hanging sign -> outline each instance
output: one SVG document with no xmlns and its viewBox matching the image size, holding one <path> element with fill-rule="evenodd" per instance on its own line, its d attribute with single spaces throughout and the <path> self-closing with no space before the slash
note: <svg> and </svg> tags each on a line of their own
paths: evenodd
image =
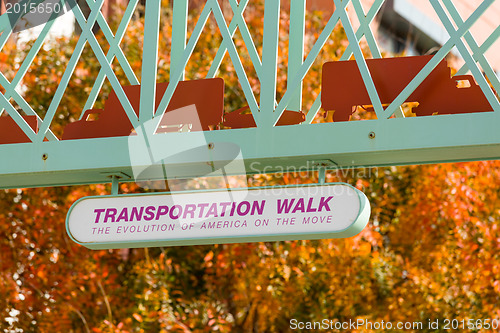
<svg viewBox="0 0 500 333">
<path fill-rule="evenodd" d="M 75 242 L 91 249 L 101 249 L 208 244 L 334 238 L 344 238 L 356 235 L 366 226 L 370 213 L 370 206 L 367 198 L 362 192 L 347 184 L 338 183 L 325 185 L 262 188 L 235 190 L 194 192 L 86 197 L 79 200 L 71 207 L 66 220 L 67 233 Z"/>
</svg>

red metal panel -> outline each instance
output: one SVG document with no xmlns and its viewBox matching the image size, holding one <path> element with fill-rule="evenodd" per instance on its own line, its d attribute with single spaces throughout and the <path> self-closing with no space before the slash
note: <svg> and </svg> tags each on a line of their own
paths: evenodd
<svg viewBox="0 0 500 333">
<path fill-rule="evenodd" d="M 195 105 L 197 110 L 202 129 L 194 128 L 191 130 L 209 130 L 209 126 L 217 126 L 222 120 L 223 113 L 224 85 L 223 79 L 219 78 L 212 79 L 184 81 L 179 82 L 176 90 L 167 108 L 167 112 L 191 105 Z M 105 103 L 104 110 L 100 109 L 95 109 L 87 110 L 81 120 L 68 124 L 64 130 L 63 140 L 122 136 L 127 136 L 131 134 L 133 128 L 115 92 L 112 91 Z M 140 85 L 123 86 L 124 91 L 128 98 L 136 114 L 138 115 L 140 102 Z M 168 82 L 163 83 L 157 83 L 156 88 L 157 90 L 155 107 L 157 108 L 168 86 Z M 192 119 L 170 119 L 173 117 L 169 117 L 167 124 L 164 117 L 160 125 L 177 125 L 170 122 L 176 121 L 180 124 L 192 123 Z M 91 114 L 95 114 L 98 118 L 94 120 L 88 118 Z"/>
<path fill-rule="evenodd" d="M 408 98 L 406 102 L 419 102 L 419 106 L 413 109 L 417 116 L 426 116 L 434 114 L 448 114 L 493 111 L 491 106 L 471 75 L 453 77 L 444 59 L 436 67 Z M 370 99 L 355 61 L 336 61 L 323 64 L 322 81 L 322 94 L 321 98 L 323 110 L 334 111 L 333 121 L 348 121 L 353 111 L 353 106 L 366 105 L 371 105 Z M 376 88 L 382 103 L 387 104 L 391 103 L 397 96 L 410 82 L 433 56 L 425 56 L 371 59 L 366 61 Z M 457 88 L 457 81 L 469 81 L 469 87 Z"/>
<path fill-rule="evenodd" d="M 28 137 L 16 123 L 12 117 L 8 116 L 0 116 L 0 144 L 25 143 L 32 142 Z M 36 134 L 38 131 L 38 125 L 39 127 L 37 116 L 23 116 L 24 119 L 33 130 Z"/>
</svg>

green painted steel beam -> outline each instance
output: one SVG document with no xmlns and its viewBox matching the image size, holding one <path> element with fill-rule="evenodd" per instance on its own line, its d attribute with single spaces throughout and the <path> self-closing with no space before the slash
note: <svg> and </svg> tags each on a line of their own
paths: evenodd
<svg viewBox="0 0 500 333">
<path fill-rule="evenodd" d="M 171 49 L 171 62 L 174 66 L 180 62 L 184 51 L 186 46 L 187 32 L 188 4 L 188 0 L 177 0 L 173 2 L 172 34 Z M 181 72 L 180 80 L 184 80 L 184 69 L 179 69 Z M 171 65 L 170 70 L 171 75 L 173 76 L 173 73 L 176 69 Z"/>
<path fill-rule="evenodd" d="M 187 44 L 182 53 L 178 58 L 175 63 L 171 63 L 171 69 L 169 81 L 169 84 L 161 100 L 157 109 L 154 114 L 155 117 L 161 117 L 165 112 L 178 84 L 184 77 L 185 69 L 205 25 L 212 10 L 212 9 L 210 0 L 205 4 Z"/>
<path fill-rule="evenodd" d="M 142 62 L 142 71 L 140 93 L 140 100 L 139 121 L 142 123 L 152 119 L 155 112 L 156 82 L 158 63 L 158 48 L 159 36 L 160 14 L 161 0 L 149 0 L 145 6 L 145 16 L 144 39 Z"/>
<path fill-rule="evenodd" d="M 500 114 L 496 112 L 389 119 L 385 121 L 374 120 L 275 127 L 268 137 L 267 145 L 260 144 L 265 129 L 254 128 L 235 130 L 223 130 L 204 132 L 206 143 L 213 143 L 212 156 L 214 161 L 224 164 L 230 159 L 224 151 L 225 147 L 222 143 L 232 142 L 240 147 L 247 173 L 279 172 L 285 170 L 312 170 L 316 168 L 314 161 L 330 160 L 335 167 L 346 168 L 364 166 L 381 166 L 500 159 L 500 133 L 498 129 Z M 122 173 L 131 177 L 122 181 L 133 181 L 133 170 L 130 164 L 128 136 L 96 139 L 0 145 L 0 154 L 3 158 L 0 168 L 0 188 L 13 188 L 97 183 L 111 182 L 110 174 Z M 212 172 L 207 164 L 208 144 L 204 152 L 197 154 L 177 154 L 168 164 L 169 178 L 188 178 L 202 176 Z M 199 145 L 199 132 L 158 134 L 150 138 L 150 144 L 161 148 L 166 157 Z M 144 166 L 149 165 L 149 160 L 144 158 Z M 133 145 L 140 138 L 131 138 Z M 375 134 L 374 138 L 368 137 L 371 132 Z"/>
<path fill-rule="evenodd" d="M 274 0 L 272 1 L 265 1 L 263 36 L 262 67 L 263 76 L 260 81 L 261 90 L 260 101 L 260 115 L 256 120 L 257 126 L 272 127 L 278 119 L 273 120 L 276 103 L 276 96 L 278 47 L 279 31 L 280 0 Z"/>
<path fill-rule="evenodd" d="M 304 60 L 304 46 L 305 24 L 306 3 L 305 0 L 299 0 L 290 2 L 289 44 L 288 57 L 287 88 L 290 85 L 293 77 L 299 70 Z M 300 85 L 295 91 L 288 106 L 288 110 L 298 111 L 302 111 L 302 81 Z"/>
<path fill-rule="evenodd" d="M 294 96 L 295 91 L 301 84 L 306 75 L 328 39 L 340 18 L 340 12 L 346 8 L 349 2 L 344 0 L 341 7 L 336 8 L 334 12 L 328 21 L 323 30 L 320 34 L 300 67 L 300 70 L 295 74 L 293 78 L 288 77 L 289 82 L 287 82 L 287 90 L 283 95 L 279 103 L 274 112 L 274 121 L 277 122 Z"/>
<path fill-rule="evenodd" d="M 378 118 L 381 118 L 382 114 L 384 110 L 379 96 L 372 77 L 361 49 L 360 42 L 357 38 L 349 18 L 347 14 L 347 10 L 342 10 L 340 13 L 340 19 L 345 32 L 349 41 L 349 45 L 352 45 L 352 51 L 354 55 L 355 59 L 368 94 Z M 337 8 L 341 8 L 341 0 L 334 0 Z M 344 0 L 346 2 L 350 1 Z"/>
</svg>

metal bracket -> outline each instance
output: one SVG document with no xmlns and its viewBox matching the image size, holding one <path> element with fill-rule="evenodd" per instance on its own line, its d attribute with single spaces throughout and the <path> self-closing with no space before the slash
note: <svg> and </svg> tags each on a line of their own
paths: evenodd
<svg viewBox="0 0 500 333">
<path fill-rule="evenodd" d="M 324 159 L 326 160 L 315 160 L 311 161 L 311 165 L 312 165 L 317 168 L 318 168 L 318 183 L 321 184 L 325 184 L 326 180 L 326 170 L 329 169 L 335 168 L 339 168 L 339 165 L 333 161 L 328 159 Z"/>
<path fill-rule="evenodd" d="M 101 174 L 108 176 L 107 177 L 111 178 L 111 185 L 112 183 L 111 191 L 111 195 L 118 195 L 119 193 L 119 180 L 122 179 L 130 179 L 132 178 L 128 175 L 122 172 L 105 172 Z"/>
</svg>

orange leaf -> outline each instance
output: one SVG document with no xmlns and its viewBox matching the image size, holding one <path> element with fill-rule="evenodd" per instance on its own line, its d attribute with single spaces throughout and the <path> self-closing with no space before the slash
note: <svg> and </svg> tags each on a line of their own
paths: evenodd
<svg viewBox="0 0 500 333">
<path fill-rule="evenodd" d="M 142 316 L 138 315 L 140 314 L 134 313 L 133 316 L 137 321 L 141 322 L 143 321 Z"/>
</svg>

